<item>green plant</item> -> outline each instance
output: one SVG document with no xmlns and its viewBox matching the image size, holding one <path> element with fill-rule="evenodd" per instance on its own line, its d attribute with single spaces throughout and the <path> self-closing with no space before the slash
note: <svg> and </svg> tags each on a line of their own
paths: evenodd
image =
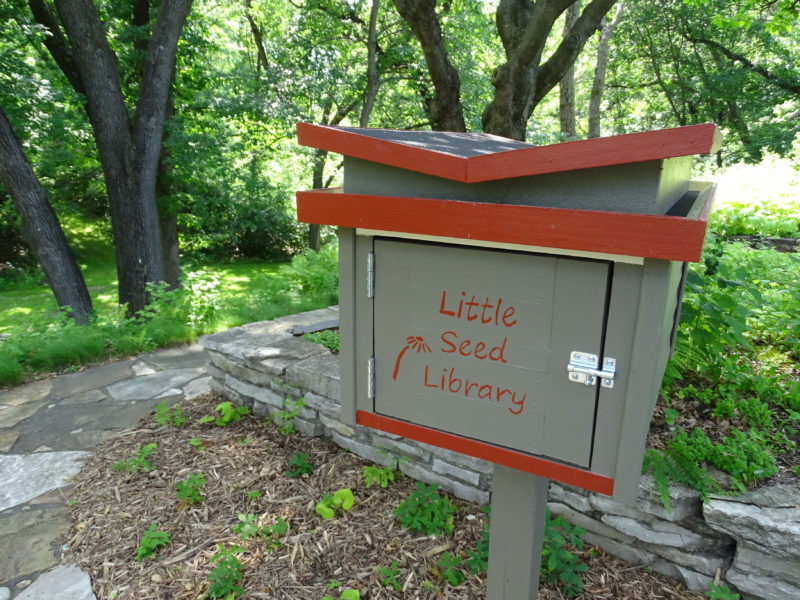
<svg viewBox="0 0 800 600">
<path fill-rule="evenodd" d="M 186 480 L 180 481 L 175 484 L 177 498 L 186 504 L 193 505 L 205 500 L 201 493 L 201 488 L 206 483 L 202 473 L 197 473 L 189 476 Z"/>
<path fill-rule="evenodd" d="M 329 589 L 333 590 L 341 587 L 342 583 L 337 580 L 333 579 L 331 579 L 327 582 L 326 587 Z"/>
<path fill-rule="evenodd" d="M 465 564 L 471 574 L 476 575 L 486 572 L 488 567 L 489 551 L 489 531 L 490 523 L 487 518 L 482 531 L 481 538 L 477 543 L 475 549 L 467 551 L 467 557 Z M 481 510 L 488 515 L 490 512 L 490 507 L 485 505 Z"/>
<path fill-rule="evenodd" d="M 121 461 L 114 463 L 113 468 L 116 470 L 122 470 L 131 473 L 138 473 L 139 471 L 148 472 L 155 469 L 147 459 L 156 452 L 157 446 L 155 442 L 138 447 L 137 452 L 137 456 L 126 461 Z"/>
<path fill-rule="evenodd" d="M 583 589 L 583 583 L 579 574 L 588 570 L 587 566 L 579 562 L 578 556 L 567 548 L 568 544 L 580 550 L 583 548 L 583 530 L 572 525 L 561 517 L 552 517 L 548 509 L 546 519 L 541 568 L 541 578 L 543 583 L 558 583 L 565 595 L 571 598 L 580 594 Z"/>
<path fill-rule="evenodd" d="M 248 490 L 247 495 L 248 499 L 252 500 L 256 500 L 261 497 L 263 496 L 264 492 L 261 490 Z"/>
<path fill-rule="evenodd" d="M 288 522 L 283 517 L 279 517 L 274 524 L 262 527 L 259 533 L 265 542 L 267 542 L 273 549 L 281 547 L 282 545 L 278 538 L 282 537 L 288 532 L 289 526 Z"/>
<path fill-rule="evenodd" d="M 329 519 L 334 517 L 337 510 L 347 511 L 354 505 L 354 497 L 352 491 L 348 488 L 343 488 L 331 494 L 325 494 L 321 500 L 316 503 L 315 510 L 323 519 Z"/>
<path fill-rule="evenodd" d="M 295 478 L 300 477 L 303 475 L 312 473 L 314 468 L 312 464 L 308 460 L 310 455 L 303 453 L 296 453 L 288 459 L 287 463 L 290 468 L 291 469 L 284 474 L 290 478 Z"/>
<path fill-rule="evenodd" d="M 211 415 L 205 415 L 198 420 L 201 424 L 213 422 L 218 426 L 223 427 L 232 422 L 238 421 L 244 416 L 249 414 L 249 408 L 242 406 L 234 406 L 229 400 L 216 405 L 215 410 L 218 414 L 217 416 Z"/>
<path fill-rule="evenodd" d="M 429 535 L 446 534 L 452 532 L 456 508 L 449 498 L 438 493 L 438 484 L 427 485 L 417 481 L 416 488 L 395 510 L 395 514 L 403 527 Z"/>
<path fill-rule="evenodd" d="M 339 597 L 339 600 L 360 600 L 360 591 L 353 589 L 343 590 Z M 335 600 L 332 596 L 325 596 L 320 599 L 323 600 Z"/>
<path fill-rule="evenodd" d="M 179 407 L 170 408 L 166 402 L 167 401 L 163 401 L 155 408 L 155 422 L 160 426 L 167 426 L 180 427 L 186 420 L 182 413 L 182 409 Z"/>
<path fill-rule="evenodd" d="M 157 523 L 153 522 L 143 534 L 136 551 L 135 560 L 140 561 L 154 554 L 158 548 L 168 545 L 170 541 L 170 535 L 166 532 L 158 530 Z"/>
<path fill-rule="evenodd" d="M 338 297 L 338 250 L 336 246 L 331 244 L 322 247 L 319 252 L 308 249 L 292 258 L 291 264 L 286 268 L 285 272 L 291 279 L 300 293 L 325 300 L 331 304 L 335 303 Z"/>
<path fill-rule="evenodd" d="M 295 426 L 293 421 L 295 417 L 299 415 L 302 409 L 305 405 L 305 401 L 302 397 L 295 400 L 286 397 L 283 402 L 283 409 L 276 409 L 273 413 L 272 419 L 281 434 L 288 435 L 295 433 Z"/>
<path fill-rule="evenodd" d="M 402 590 L 402 585 L 398 578 L 402 575 L 398 567 L 398 561 L 393 561 L 390 566 L 378 567 L 377 572 L 379 576 L 380 583 L 385 587 L 391 588 L 398 592 Z"/>
<path fill-rule="evenodd" d="M 462 560 L 462 556 L 452 555 L 448 552 L 444 552 L 436 563 L 440 570 L 440 576 L 448 582 L 452 586 L 457 586 L 465 581 L 465 576 L 460 567 Z"/>
<path fill-rule="evenodd" d="M 712 582 L 709 586 L 709 588 L 704 594 L 709 597 L 710 600 L 739 600 L 740 595 L 730 590 L 728 586 L 724 584 L 720 584 Z"/>
<path fill-rule="evenodd" d="M 304 334 L 304 339 L 323 346 L 335 354 L 339 353 L 340 345 L 340 336 L 338 332 L 330 330 L 325 330 L 317 332 Z"/>
<path fill-rule="evenodd" d="M 232 530 L 234 534 L 236 534 L 240 536 L 243 541 L 259 535 L 260 529 L 257 524 L 257 518 L 255 514 L 245 514 L 241 513 L 237 515 L 238 521 Z"/>
<path fill-rule="evenodd" d="M 362 477 L 365 487 L 369 488 L 376 484 L 382 488 L 386 488 L 390 482 L 393 482 L 395 478 L 394 470 L 390 467 L 382 467 L 375 465 L 365 465 L 362 470 Z"/>
<path fill-rule="evenodd" d="M 231 600 L 244 592 L 240 584 L 243 578 L 243 565 L 236 555 L 242 551 L 240 547 L 234 546 L 229 549 L 225 549 L 222 544 L 218 544 L 216 553 L 211 557 L 211 561 L 216 564 L 209 574 L 209 587 L 206 593 L 206 598 Z"/>
<path fill-rule="evenodd" d="M 210 445 L 210 442 L 195 437 L 190 440 L 189 444 L 199 451 L 203 450 Z"/>
</svg>

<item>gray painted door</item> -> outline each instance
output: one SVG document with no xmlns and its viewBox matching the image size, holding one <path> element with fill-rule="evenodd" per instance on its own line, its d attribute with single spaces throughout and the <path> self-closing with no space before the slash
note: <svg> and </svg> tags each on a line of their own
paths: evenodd
<svg viewBox="0 0 800 600">
<path fill-rule="evenodd" d="M 571 350 L 601 355 L 609 262 L 381 239 L 374 240 L 375 259 L 374 329 L 375 333 L 375 411 L 380 414 L 533 454 L 585 467 L 589 467 L 598 388 L 568 381 L 566 369 Z"/>
</svg>

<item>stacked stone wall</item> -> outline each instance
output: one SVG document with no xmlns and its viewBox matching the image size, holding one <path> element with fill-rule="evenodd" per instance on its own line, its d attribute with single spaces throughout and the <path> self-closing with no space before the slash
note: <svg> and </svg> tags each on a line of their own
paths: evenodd
<svg viewBox="0 0 800 600">
<path fill-rule="evenodd" d="M 741 592 L 744 598 L 756 600 L 800 600 L 800 489 L 788 486 L 773 486 L 736 498 L 716 498 L 703 505 L 695 492 L 677 485 L 671 491 L 671 512 L 664 508 L 650 478 L 644 477 L 635 507 L 622 506 L 606 497 L 552 482 L 550 488 L 550 510 L 586 530 L 586 541 L 628 561 L 681 580 L 690 590 L 705 591 L 716 576 Z M 339 318 L 335 307 L 237 327 L 200 340 L 210 358 L 211 389 L 238 404 L 250 407 L 256 414 L 274 416 L 292 406 L 292 400 L 302 398 L 304 402 L 294 420 L 297 431 L 307 436 L 324 436 L 361 457 L 383 465 L 391 465 L 416 480 L 438 484 L 443 489 L 463 499 L 479 504 L 488 504 L 490 497 L 492 465 L 485 461 L 368 428 L 343 424 L 340 420 L 338 359 L 325 348 L 293 334 L 296 329 Z"/>
</svg>

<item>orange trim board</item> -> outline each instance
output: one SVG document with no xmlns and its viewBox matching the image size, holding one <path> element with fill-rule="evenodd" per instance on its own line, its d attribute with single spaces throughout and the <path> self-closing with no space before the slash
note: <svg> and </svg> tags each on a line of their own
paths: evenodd
<svg viewBox="0 0 800 600">
<path fill-rule="evenodd" d="M 464 157 L 370 136 L 365 128 L 362 133 L 356 128 L 346 130 L 338 127 L 298 123 L 297 130 L 299 144 L 353 157 L 466 183 L 471 183 L 639 162 L 715 152 L 721 144 L 721 135 L 716 125 L 711 123 L 553 144 L 544 146 L 533 146 L 468 157 Z"/>
<path fill-rule="evenodd" d="M 338 190 L 297 191 L 297 217 L 300 222 L 506 243 L 690 262 L 700 261 L 709 211 L 703 209 L 700 220 L 670 216 L 510 205 L 447 200 L 346 194 Z"/>
<path fill-rule="evenodd" d="M 606 495 L 613 495 L 614 482 L 612 478 L 567 465 L 551 461 L 472 439 L 361 410 L 356 410 L 357 424 L 404 437 L 515 469 Z"/>
</svg>

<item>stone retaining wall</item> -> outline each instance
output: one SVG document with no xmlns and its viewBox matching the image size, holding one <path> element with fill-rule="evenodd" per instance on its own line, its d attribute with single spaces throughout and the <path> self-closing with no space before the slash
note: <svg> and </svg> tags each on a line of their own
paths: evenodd
<svg viewBox="0 0 800 600">
<path fill-rule="evenodd" d="M 695 492 L 678 486 L 672 490 L 671 512 L 666 512 L 649 478 L 644 477 L 636 507 L 626 507 L 598 495 L 552 482 L 550 490 L 550 510 L 586 530 L 586 541 L 632 563 L 647 565 L 653 570 L 683 581 L 691 590 L 704 591 L 719 572 L 721 578 L 747 598 L 762 600 L 800 599 L 800 490 L 779 484 L 736 498 L 715 498 L 703 506 Z M 339 360 L 326 349 L 292 334 L 293 328 L 339 318 L 335 307 L 251 324 L 202 338 L 200 342 L 210 357 L 211 388 L 237 404 L 249 406 L 256 414 L 271 416 L 287 407 L 286 401 L 303 397 L 304 404 L 294 421 L 297 430 L 306 436 L 325 436 L 359 456 L 384 465 L 392 465 L 414 479 L 435 484 L 461 498 L 479 504 L 489 504 L 492 466 L 485 461 L 359 426 L 351 427 L 339 422 Z"/>
</svg>

